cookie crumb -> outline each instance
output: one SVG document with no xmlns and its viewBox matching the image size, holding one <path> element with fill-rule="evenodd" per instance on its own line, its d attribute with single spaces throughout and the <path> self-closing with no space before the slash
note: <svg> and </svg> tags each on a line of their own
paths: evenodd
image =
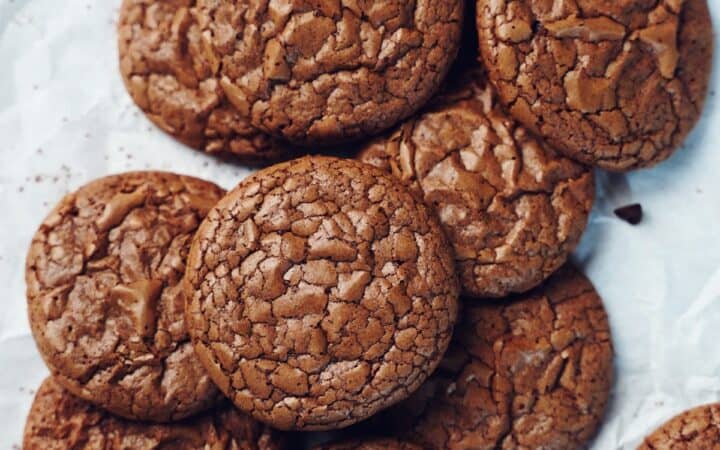
<svg viewBox="0 0 720 450">
<path fill-rule="evenodd" d="M 631 204 L 616 209 L 614 212 L 617 217 L 632 225 L 637 225 L 641 223 L 643 218 L 643 209 L 641 204 Z"/>
</svg>

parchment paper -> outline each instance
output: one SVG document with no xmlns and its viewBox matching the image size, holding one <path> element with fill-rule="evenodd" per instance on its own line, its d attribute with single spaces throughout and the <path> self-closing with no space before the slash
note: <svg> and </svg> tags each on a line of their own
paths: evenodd
<svg viewBox="0 0 720 450">
<path fill-rule="evenodd" d="M 214 180 L 228 189 L 249 173 L 248 169 L 214 160 L 177 143 L 150 124 L 132 103 L 123 86 L 118 72 L 115 23 L 120 0 L 0 0 L 0 293 L 0 450 L 20 445 L 24 423 L 35 389 L 47 373 L 30 335 L 25 306 L 24 262 L 27 246 L 36 227 L 62 195 L 99 176 L 135 169 L 170 170 Z M 720 110 L 714 90 L 720 80 L 715 70 L 705 114 L 682 151 L 658 168 L 624 176 L 598 173 L 598 201 L 586 236 L 575 257 L 603 295 L 611 320 L 616 353 L 616 378 L 611 408 L 592 449 L 634 449 L 642 437 L 671 416 L 693 406 L 720 400 L 720 135 Z M 633 202 L 641 202 L 646 212 L 644 223 L 634 227 L 613 217 L 614 208 Z M 715 25 L 719 23 L 720 0 L 709 0 Z"/>
</svg>

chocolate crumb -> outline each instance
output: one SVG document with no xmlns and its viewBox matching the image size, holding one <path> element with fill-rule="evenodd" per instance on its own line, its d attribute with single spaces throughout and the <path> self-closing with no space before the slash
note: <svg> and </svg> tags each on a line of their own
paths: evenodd
<svg viewBox="0 0 720 450">
<path fill-rule="evenodd" d="M 641 204 L 633 204 L 625 206 L 616 209 L 614 212 L 617 217 L 627 222 L 632 225 L 637 225 L 641 223 L 643 218 L 643 210 Z"/>
</svg>

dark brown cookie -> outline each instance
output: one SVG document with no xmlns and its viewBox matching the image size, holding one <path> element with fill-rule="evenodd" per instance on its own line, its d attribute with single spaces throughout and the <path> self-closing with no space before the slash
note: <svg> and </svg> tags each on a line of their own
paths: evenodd
<svg viewBox="0 0 720 450">
<path fill-rule="evenodd" d="M 201 27 L 212 39 L 223 87 L 229 99 L 241 113 L 249 116 L 253 124 L 270 133 L 303 144 L 328 144 L 365 137 L 387 129 L 422 106 L 441 83 L 457 53 L 461 33 L 464 1 L 460 0 L 428 0 L 421 2 L 398 0 L 371 1 L 367 0 L 341 1 L 300 0 L 264 3 L 260 6 L 232 0 L 205 2 L 197 9 L 204 14 Z"/>
<path fill-rule="evenodd" d="M 195 0 L 124 0 L 120 10 L 119 37 L 120 68 L 127 89 L 135 102 L 157 126 L 189 146 L 213 154 L 232 157 L 247 163 L 261 163 L 278 160 L 290 154 L 289 146 L 270 137 L 250 124 L 247 115 L 242 115 L 227 101 L 219 82 L 214 76 L 214 62 L 206 59 L 206 43 L 194 19 Z"/>
<path fill-rule="evenodd" d="M 637 450 L 715 450 L 720 449 L 720 404 L 711 404 L 692 409 L 680 414 L 667 422 L 646 438 Z"/>
<path fill-rule="evenodd" d="M 412 443 L 407 442 L 392 438 L 378 438 L 374 439 L 365 439 L 353 440 L 336 443 L 322 445 L 314 448 L 314 450 L 422 450 L 422 448 Z"/>
<path fill-rule="evenodd" d="M 67 450 L 71 449 L 100 450 L 162 449 L 185 450 L 228 449 L 247 450 L 280 450 L 283 446 L 282 436 L 265 426 L 225 405 L 212 413 L 172 424 L 161 425 L 129 421 L 114 416 L 72 395 L 63 389 L 51 378 L 47 378 L 39 389 L 27 419 L 24 435 L 23 450 Z"/>
<path fill-rule="evenodd" d="M 211 406 L 220 395 L 194 354 L 184 323 L 184 296 L 180 284 L 193 235 L 203 218 L 225 192 L 211 183 L 194 178 L 159 172 L 134 172 L 99 179 L 66 196 L 45 220 L 34 237 L 28 254 L 26 277 L 30 324 L 41 354 L 58 381 L 74 394 L 127 418 L 158 421 L 178 420 Z"/>
<path fill-rule="evenodd" d="M 477 18 L 482 59 L 499 91 L 501 98 L 515 118 L 569 156 L 583 162 L 611 170 L 620 171 L 651 166 L 669 157 L 681 144 L 698 119 L 704 102 L 712 63 L 713 39 L 711 22 L 706 0 L 659 0 L 619 1 L 577 0 L 558 2 L 542 0 L 477 0 Z"/>
<path fill-rule="evenodd" d="M 465 303 L 462 316 L 449 350 L 440 367 L 414 396 L 389 411 L 382 423 L 395 434 L 409 430 L 405 436 L 434 449 L 581 449 L 595 433 L 602 419 L 611 388 L 613 351 L 607 317 L 601 301 L 590 282 L 574 269 L 566 266 L 539 288 L 529 293 L 514 297 L 508 302 L 486 303 Z"/>
<path fill-rule="evenodd" d="M 244 180 L 213 209 L 198 231 L 188 261 L 187 277 L 189 292 L 187 321 L 197 354 L 217 385 L 243 410 L 280 429 L 318 430 L 340 428 L 353 424 L 402 399 L 418 388 L 439 362 L 449 342 L 456 317 L 458 288 L 451 252 L 436 220 L 404 187 L 378 169 L 356 161 L 322 157 L 309 157 L 267 168 Z"/>
<path fill-rule="evenodd" d="M 594 180 L 592 170 L 563 157 L 539 141 L 505 114 L 481 71 L 473 68 L 452 82 L 454 86 L 434 101 L 434 106 L 404 124 L 391 135 L 379 138 L 367 145 L 359 155 L 359 159 L 384 169 L 411 186 L 435 211 L 453 247 L 462 287 L 465 294 L 475 297 L 502 297 L 532 289 L 563 265 L 578 243 L 586 227 L 594 196 Z"/>
</svg>

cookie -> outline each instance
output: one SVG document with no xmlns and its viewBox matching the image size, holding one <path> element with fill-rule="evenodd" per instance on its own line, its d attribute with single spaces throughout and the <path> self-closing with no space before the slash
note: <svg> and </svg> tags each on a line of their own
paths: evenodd
<svg viewBox="0 0 720 450">
<path fill-rule="evenodd" d="M 354 140 L 378 133 L 410 115 L 427 101 L 443 80 L 457 54 L 461 33 L 464 1 L 460 0 L 429 0 L 417 3 L 400 0 L 373 1 L 363 0 L 350 2 L 305 0 L 264 3 L 260 6 L 232 0 L 219 0 L 198 5 L 198 10 L 204 17 L 201 21 L 203 33 L 210 37 L 215 54 L 208 59 L 216 60 L 221 83 L 229 99 L 241 113 L 249 116 L 252 124 L 269 133 L 305 145 L 330 144 Z"/>
<path fill-rule="evenodd" d="M 198 231 L 189 255 L 187 273 L 188 300 L 187 322 L 198 356 L 214 381 L 240 409 L 279 429 L 320 430 L 341 428 L 353 424 L 398 401 L 418 388 L 439 362 L 449 343 L 458 308 L 458 285 L 448 244 L 432 214 L 407 189 L 379 170 L 356 161 L 325 157 L 307 157 L 260 171 L 240 183 L 209 214 Z"/>
<path fill-rule="evenodd" d="M 119 52 L 121 73 L 126 87 L 132 98 L 152 122 L 165 131 L 187 145 L 210 154 L 233 158 L 246 163 L 259 164 L 282 159 L 291 153 L 288 145 L 270 137 L 250 124 L 248 116 L 240 114 L 228 101 L 218 80 L 214 75 L 211 62 L 206 59 L 205 42 L 194 18 L 193 8 L 196 0 L 124 0 L 120 10 L 119 29 Z"/>
<path fill-rule="evenodd" d="M 440 367 L 415 395 L 388 412 L 381 422 L 395 435 L 401 434 L 430 448 L 447 449 L 570 449 L 583 448 L 596 431 L 603 417 L 611 386 L 613 353 L 607 316 L 601 300 L 589 281 L 574 269 L 566 266 L 539 288 L 529 293 L 513 297 L 510 301 L 482 303 L 466 302 L 452 343 Z"/>
<path fill-rule="evenodd" d="M 713 45 L 712 26 L 706 0 L 614 1 L 573 0 L 558 3 L 541 0 L 477 0 L 477 21 L 482 59 L 494 84 L 498 87 L 500 97 L 514 117 L 567 155 L 579 161 L 613 171 L 622 171 L 652 166 L 668 158 L 682 143 L 699 118 L 706 94 L 712 62 Z"/>
<path fill-rule="evenodd" d="M 42 356 L 59 383 L 76 395 L 122 416 L 132 419 L 159 421 L 178 420 L 212 406 L 220 395 L 195 356 L 184 323 L 184 296 L 180 284 L 193 235 L 207 213 L 225 192 L 214 184 L 194 178 L 159 172 L 133 172 L 99 179 L 66 196 L 41 225 L 33 238 L 27 259 L 26 275 L 29 318 L 33 334 Z"/>
<path fill-rule="evenodd" d="M 322 445 L 314 448 L 314 450 L 422 450 L 422 448 L 414 444 L 397 439 L 391 438 L 379 438 L 375 439 L 368 439 L 354 440 L 337 443 Z"/>
<path fill-rule="evenodd" d="M 471 297 L 498 298 L 532 289 L 563 265 L 580 240 L 587 224 L 594 197 L 594 180 L 592 170 L 560 155 L 506 115 L 481 70 L 473 67 L 451 82 L 452 86 L 421 114 L 403 124 L 393 133 L 370 142 L 359 154 L 359 159 L 391 173 L 411 187 L 435 212 L 453 246 L 463 293 Z"/>
<path fill-rule="evenodd" d="M 258 450 L 280 450 L 283 446 L 282 436 L 226 405 L 212 413 L 172 424 L 151 424 L 129 421 L 116 417 L 89 403 L 70 394 L 50 377 L 43 382 L 36 395 L 25 426 L 23 450 L 65 450 L 70 449 L 101 450 L 150 449 L 170 448 L 181 450 L 227 449 Z"/>
<path fill-rule="evenodd" d="M 707 450 L 720 448 L 720 404 L 711 404 L 695 408 L 680 414 L 667 422 L 647 437 L 637 450 Z"/>
</svg>

